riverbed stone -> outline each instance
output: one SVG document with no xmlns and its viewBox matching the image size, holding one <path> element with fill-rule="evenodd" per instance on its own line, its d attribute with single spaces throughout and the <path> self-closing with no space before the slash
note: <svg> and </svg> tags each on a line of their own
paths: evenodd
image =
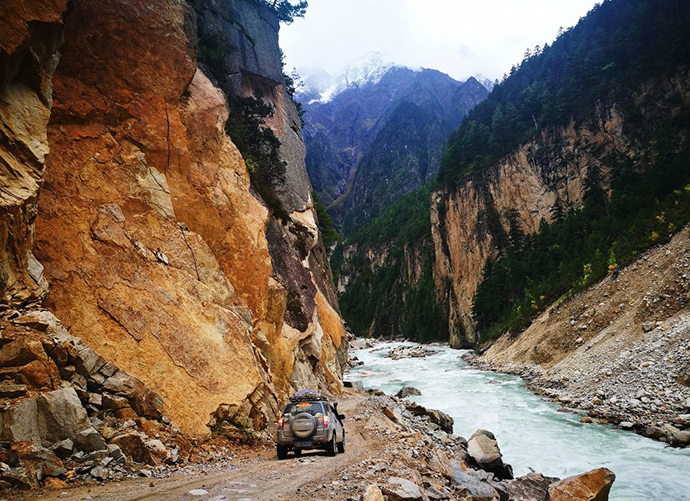
<svg viewBox="0 0 690 501">
<path fill-rule="evenodd" d="M 503 463 L 500 449 L 494 435 L 489 431 L 479 429 L 473 434 L 468 442 L 467 451 L 469 455 L 477 464 L 481 469 L 495 474 L 497 478 L 504 480 L 513 478 L 511 466 Z"/>
<path fill-rule="evenodd" d="M 685 430 L 683 431 L 679 431 L 673 434 L 670 441 L 671 445 L 676 446 L 682 447 L 690 445 L 690 430 Z"/>
<path fill-rule="evenodd" d="M 551 483 L 558 480 L 553 478 L 546 477 L 541 474 L 531 473 L 524 476 L 511 480 L 505 481 L 503 485 L 508 494 L 510 499 L 514 501 L 546 501 L 548 494 L 548 488 Z"/>
<path fill-rule="evenodd" d="M 611 488 L 616 477 L 614 473 L 606 468 L 599 468 L 583 474 L 570 477 L 554 483 L 549 486 L 548 493 L 548 501 L 607 501 Z"/>
</svg>

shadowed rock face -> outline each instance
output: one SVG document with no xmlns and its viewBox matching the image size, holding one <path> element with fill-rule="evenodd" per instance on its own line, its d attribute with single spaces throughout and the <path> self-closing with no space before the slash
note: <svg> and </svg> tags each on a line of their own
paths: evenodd
<svg viewBox="0 0 690 501">
<path fill-rule="evenodd" d="M 59 58 L 57 52 L 60 41 L 62 12 L 66 9 L 67 0 L 44 0 L 33 2 L 26 0 L 6 0 L 0 6 L 0 302 L 23 304 L 40 299 L 47 289 L 42 267 L 31 252 L 33 241 L 33 224 L 37 213 L 36 203 L 49 148 L 46 133 L 52 99 L 51 79 Z"/>
<path fill-rule="evenodd" d="M 64 16 L 62 59 L 53 80 L 53 112 L 50 116 L 50 77 L 54 68 L 36 54 L 55 60 L 44 44 L 29 54 L 45 71 L 29 84 L 10 75 L 7 50 L 26 50 L 34 42 L 17 42 L 21 21 L 0 36 L 3 87 L 0 102 L 0 164 L 7 202 L 0 209 L 2 290 L 16 305 L 42 296 L 47 285 L 42 277 L 42 262 L 51 291 L 46 304 L 83 341 L 164 398 L 166 412 L 188 433 L 204 433 L 211 414 L 223 404 L 234 407 L 246 423 L 259 429 L 266 426 L 292 388 L 308 385 L 339 392 L 347 345 L 341 341 L 344 332 L 312 207 L 297 114 L 284 89 L 277 40 L 278 24 L 272 13 L 246 1 L 197 2 L 209 8 L 208 16 L 235 11 L 232 29 L 257 42 L 245 45 L 235 64 L 246 77 L 225 90 L 250 94 L 271 79 L 276 112 L 270 123 L 281 140 L 289 175 L 280 195 L 291 216 L 286 223 L 273 220 L 261 200 L 252 192 L 245 162 L 223 129 L 228 113 L 224 94 L 196 67 L 197 13 L 183 0 L 144 2 L 140 0 L 73 0 Z M 28 6 L 3 3 L 3 19 L 34 19 Z M 59 23 L 63 11 L 56 10 L 49 20 Z M 35 231 L 35 260 L 31 254 L 32 235 Z M 53 30 L 39 29 L 41 41 Z M 38 216 L 34 207 L 41 182 Z M 23 200 L 17 205 L 8 192 Z M 44 176 L 43 162 L 50 147 Z M 55 30 L 54 47 L 61 31 Z"/>
</svg>

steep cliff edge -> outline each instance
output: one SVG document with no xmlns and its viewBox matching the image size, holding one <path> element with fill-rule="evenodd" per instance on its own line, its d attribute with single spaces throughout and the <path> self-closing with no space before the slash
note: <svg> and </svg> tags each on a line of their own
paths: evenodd
<svg viewBox="0 0 690 501">
<path fill-rule="evenodd" d="M 642 172 L 653 164 L 659 153 L 649 139 L 640 137 L 638 127 L 641 122 L 652 130 L 690 104 L 689 74 L 684 70 L 671 77 L 663 77 L 651 80 L 632 92 L 598 102 L 585 119 L 570 122 L 567 126 L 544 129 L 535 139 L 525 143 L 484 172 L 472 176 L 455 187 L 438 191 L 432 195 L 432 231 L 436 254 L 434 273 L 438 289 L 450 288 L 449 322 L 451 345 L 461 347 L 475 345 L 479 339 L 472 316 L 472 309 L 478 285 L 484 279 L 487 262 L 497 259 L 506 248 L 506 237 L 516 224 L 518 232 L 528 235 L 538 233 L 542 224 L 555 221 L 554 207 L 559 205 L 563 213 L 583 207 L 587 177 L 593 172 L 600 172 L 604 190 L 610 194 L 611 182 L 615 175 L 612 169 L 624 159 L 631 164 L 633 171 Z M 634 103 L 634 116 L 627 112 L 630 101 Z"/>
<path fill-rule="evenodd" d="M 3 19 L 27 19 L 30 33 L 37 31 L 40 51 L 27 42 L 3 42 L 3 146 L 3 166 L 21 194 L 3 206 L 5 296 L 14 306 L 41 298 L 46 288 L 39 261 L 50 286 L 46 307 L 89 346 L 162 396 L 166 412 L 186 433 L 207 434 L 212 412 L 225 405 L 236 421 L 260 429 L 266 427 L 291 389 L 307 385 L 339 392 L 347 346 L 311 200 L 297 113 L 286 92 L 280 65 L 277 16 L 269 9 L 245 0 L 195 2 L 193 7 L 181 0 L 148 2 L 75 0 L 65 12 L 65 2 L 52 2 L 55 14 L 44 19 L 48 10 L 21 2 L 5 4 Z M 279 138 L 287 177 L 278 194 L 289 216 L 285 221 L 274 217 L 251 186 L 248 168 L 225 130 L 228 95 L 257 95 L 276 108 L 269 124 Z M 222 92 L 197 65 L 198 25 L 217 23 L 236 49 L 225 59 L 229 77 Z M 11 79 L 18 45 L 46 76 L 24 83 L 22 69 Z M 53 104 L 51 117 L 49 78 L 56 65 L 55 47 L 62 36 L 61 59 L 53 79 Z M 31 210 L 42 183 L 37 212 Z M 51 45 L 44 41 L 46 33 L 55 33 Z M 31 255 L 31 233 L 35 234 L 34 260 Z M 14 117 L 31 117 L 23 126 Z M 14 140 L 25 136 L 29 148 Z M 24 110 L 36 110 L 35 119 Z"/>
</svg>

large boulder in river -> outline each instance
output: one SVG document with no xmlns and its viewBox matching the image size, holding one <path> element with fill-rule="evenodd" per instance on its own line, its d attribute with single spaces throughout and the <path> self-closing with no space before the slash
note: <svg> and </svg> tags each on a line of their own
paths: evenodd
<svg viewBox="0 0 690 501">
<path fill-rule="evenodd" d="M 399 398 L 405 398 L 409 396 L 419 396 L 422 394 L 421 391 L 413 387 L 407 386 L 406 386 L 397 392 L 395 396 Z"/>
<path fill-rule="evenodd" d="M 477 464 L 482 469 L 488 472 L 494 473 L 500 480 L 513 479 L 512 466 L 503 463 L 501 453 L 497 442 L 494 435 L 489 431 L 479 429 L 473 434 L 468 442 L 467 451 L 469 455 Z"/>
<path fill-rule="evenodd" d="M 605 468 L 599 468 L 580 475 L 570 477 L 550 485 L 548 491 L 548 501 L 608 501 L 612 485 L 616 478 L 613 472 Z"/>
</svg>

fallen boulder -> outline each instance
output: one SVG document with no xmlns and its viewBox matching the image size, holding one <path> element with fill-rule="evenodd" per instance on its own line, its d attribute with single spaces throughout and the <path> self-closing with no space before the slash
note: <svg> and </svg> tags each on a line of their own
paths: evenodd
<svg viewBox="0 0 690 501">
<path fill-rule="evenodd" d="M 548 488 L 551 483 L 558 480 L 535 473 L 531 473 L 521 477 L 503 482 L 503 486 L 509 495 L 510 499 L 516 501 L 547 501 L 548 495 Z"/>
<path fill-rule="evenodd" d="M 403 418 L 401 413 L 399 409 L 395 407 L 384 406 L 383 411 L 387 418 L 394 422 L 394 423 L 401 424 L 403 423 Z"/>
<path fill-rule="evenodd" d="M 91 452 L 107 450 L 107 446 L 105 441 L 101 435 L 92 427 L 86 428 L 88 429 L 83 430 L 76 435 L 74 441 L 79 449 L 85 452 L 89 453 Z"/>
<path fill-rule="evenodd" d="M 455 485 L 456 489 L 463 491 L 463 495 L 474 501 L 493 501 L 500 498 L 499 494 L 492 486 L 485 482 L 487 475 L 485 472 L 479 472 L 468 468 L 462 463 L 453 460 L 452 464 L 453 468 L 453 476 L 452 480 Z"/>
<path fill-rule="evenodd" d="M 454 419 L 442 411 L 432 409 L 428 409 L 414 402 L 404 401 L 406 407 L 414 416 L 427 416 L 431 422 L 438 425 L 444 431 L 449 434 L 453 434 Z"/>
<path fill-rule="evenodd" d="M 512 467 L 503 463 L 500 449 L 493 433 L 486 430 L 477 430 L 470 438 L 468 442 L 467 451 L 469 455 L 477 464 L 482 469 L 488 472 L 494 473 L 496 477 L 502 480 L 513 479 Z"/>
<path fill-rule="evenodd" d="M 26 490 L 37 487 L 38 485 L 38 480 L 27 468 L 21 467 L 18 467 L 0 471 L 0 482 L 4 482 L 11 488 Z"/>
<path fill-rule="evenodd" d="M 383 495 L 379 487 L 375 485 L 369 485 L 362 496 L 362 501 L 384 501 Z"/>
<path fill-rule="evenodd" d="M 607 501 L 612 485 L 616 478 L 613 472 L 605 468 L 599 468 L 586 473 L 570 477 L 554 483 L 549 486 L 548 491 L 548 501 Z"/>
<path fill-rule="evenodd" d="M 117 445 L 126 456 L 131 457 L 132 460 L 138 463 L 151 465 L 154 466 L 158 464 L 154 456 L 147 446 L 145 440 L 140 433 L 134 432 L 130 432 L 115 437 L 111 440 L 111 444 Z"/>
<path fill-rule="evenodd" d="M 343 382 L 344 387 L 347 388 L 351 388 L 360 391 L 364 391 L 364 386 L 362 382 L 360 381 L 355 381 L 347 380 Z"/>
<path fill-rule="evenodd" d="M 90 427 L 88 416 L 74 388 L 68 387 L 41 395 L 37 398 L 38 424 L 38 429 L 42 440 L 52 443 L 59 442 L 67 438 L 76 442 L 75 438 L 80 431 Z"/>
</svg>

